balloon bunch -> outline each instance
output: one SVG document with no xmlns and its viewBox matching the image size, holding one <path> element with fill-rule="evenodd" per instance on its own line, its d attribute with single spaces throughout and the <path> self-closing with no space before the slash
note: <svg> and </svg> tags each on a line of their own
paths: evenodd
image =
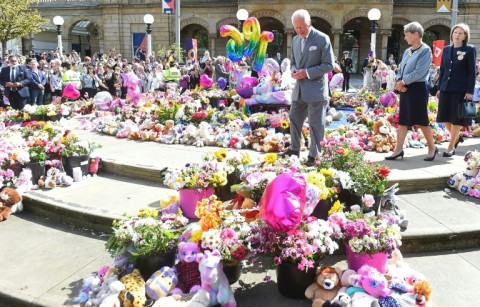
<svg viewBox="0 0 480 307">
<path fill-rule="evenodd" d="M 236 27 L 229 25 L 225 25 L 220 28 L 220 35 L 223 37 L 230 37 L 230 39 L 227 43 L 226 48 L 227 55 L 230 60 L 234 62 L 242 61 L 243 56 L 250 57 L 254 57 L 252 66 L 255 71 L 261 71 L 265 60 L 267 47 L 268 43 L 273 41 L 274 37 L 273 33 L 269 31 L 265 31 L 261 32 L 259 21 L 254 17 L 250 17 L 245 22 L 242 29 L 243 35 Z M 245 40 L 249 41 L 248 45 L 244 47 Z"/>
</svg>

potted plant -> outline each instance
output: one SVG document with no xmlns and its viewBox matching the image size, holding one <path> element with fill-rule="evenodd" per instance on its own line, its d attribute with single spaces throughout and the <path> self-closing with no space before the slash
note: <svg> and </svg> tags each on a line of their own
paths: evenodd
<svg viewBox="0 0 480 307">
<path fill-rule="evenodd" d="M 187 163 L 182 169 L 169 169 L 164 171 L 164 184 L 175 190 L 179 190 L 180 200 L 180 206 L 185 216 L 189 218 L 198 218 L 195 214 L 195 210 L 197 202 L 202 199 L 210 196 L 214 193 L 214 189 L 223 186 L 227 185 L 227 173 L 223 165 L 215 161 L 205 161 L 200 163 Z"/>
<path fill-rule="evenodd" d="M 288 233 L 281 232 L 276 230 L 261 220 L 257 220 L 256 224 L 252 228 L 249 240 L 251 245 L 252 254 L 256 256 L 261 255 L 267 255 L 277 266 L 277 283 L 281 294 L 287 297 L 297 299 L 305 299 L 304 293 L 307 287 L 313 282 L 315 275 L 315 268 L 326 253 L 331 254 L 338 249 L 338 245 L 334 240 L 333 233 L 333 229 L 327 221 L 312 217 L 308 217 L 303 220 L 297 228 Z"/>
<path fill-rule="evenodd" d="M 79 139 L 77 135 L 67 129 L 61 139 L 63 146 L 61 150 L 61 154 L 63 166 L 66 174 L 73 177 L 73 168 L 80 167 L 82 172 L 82 176 L 86 176 L 88 174 L 89 164 L 89 158 L 94 149 L 102 147 L 100 145 L 94 142 Z"/>
<path fill-rule="evenodd" d="M 385 214 L 375 215 L 371 213 L 365 213 L 360 207 L 353 211 L 347 212 L 340 210 L 331 214 L 328 219 L 334 230 L 333 234 L 335 238 L 341 240 L 345 245 L 348 265 L 350 269 L 358 270 L 364 264 L 368 264 L 376 268 L 382 273 L 386 273 L 387 262 L 387 258 L 395 249 L 401 245 L 401 238 L 400 229 L 395 220 L 394 215 Z M 373 205 L 373 197 L 369 195 L 363 198 L 362 207 Z"/>
<path fill-rule="evenodd" d="M 178 244 L 178 238 L 184 228 L 188 223 L 187 219 L 180 215 L 170 214 L 165 214 L 158 218 L 153 215 L 147 216 L 137 216 L 118 221 L 113 221 L 112 233 L 109 237 L 106 243 L 106 250 L 114 257 L 120 256 L 126 257 L 135 263 L 142 273 L 142 276 L 148 279 L 152 273 L 164 266 L 174 266 L 176 248 Z"/>
</svg>

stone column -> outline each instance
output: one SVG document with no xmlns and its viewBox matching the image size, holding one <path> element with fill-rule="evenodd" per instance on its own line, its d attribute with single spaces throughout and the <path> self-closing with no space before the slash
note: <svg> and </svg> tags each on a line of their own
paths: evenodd
<svg viewBox="0 0 480 307">
<path fill-rule="evenodd" d="M 28 54 L 30 50 L 34 49 L 33 42 L 32 43 L 33 39 L 32 40 L 33 35 L 29 35 L 28 37 L 22 38 L 22 54 Z M 34 50 L 37 52 L 38 52 L 38 50 Z"/>
<path fill-rule="evenodd" d="M 211 33 L 208 35 L 210 39 L 210 46 L 209 48 L 211 58 L 216 56 L 216 41 L 217 35 L 215 34 L 211 34 Z"/>
<path fill-rule="evenodd" d="M 290 60 L 292 56 L 292 39 L 294 35 L 294 30 L 290 28 L 291 29 L 285 29 L 286 39 L 287 56 Z"/>
<path fill-rule="evenodd" d="M 332 29 L 333 41 L 333 51 L 335 56 L 339 59 L 342 57 L 340 53 L 340 37 L 343 33 L 343 29 L 334 29 L 333 31 Z"/>
<path fill-rule="evenodd" d="M 386 60 L 387 56 L 388 38 L 391 33 L 391 30 L 380 30 L 381 42 L 381 60 L 384 61 Z"/>
</svg>

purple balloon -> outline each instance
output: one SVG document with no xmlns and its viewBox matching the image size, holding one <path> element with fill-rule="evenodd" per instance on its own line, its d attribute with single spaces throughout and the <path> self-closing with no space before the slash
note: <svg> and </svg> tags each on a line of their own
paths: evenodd
<svg viewBox="0 0 480 307">
<path fill-rule="evenodd" d="M 217 82 L 218 87 L 222 90 L 224 90 L 226 86 L 226 82 L 227 83 L 225 79 L 226 78 L 220 77 Z"/>
<path fill-rule="evenodd" d="M 397 98 L 396 94 L 393 92 L 387 92 L 380 97 L 380 100 L 381 104 L 385 107 L 389 107 L 393 106 L 396 102 Z"/>
<path fill-rule="evenodd" d="M 268 184 L 262 197 L 259 203 L 260 214 L 261 218 L 265 220 L 268 225 L 278 231 L 285 232 L 290 232 L 296 229 L 301 222 L 306 200 L 306 195 L 307 185 L 304 176 L 300 173 L 284 173 L 277 176 L 272 182 Z"/>
<path fill-rule="evenodd" d="M 258 79 L 254 77 L 246 77 L 242 79 L 242 81 L 236 86 L 236 90 L 239 95 L 243 98 L 248 98 L 252 97 L 253 93 L 253 88 L 258 85 Z"/>
</svg>

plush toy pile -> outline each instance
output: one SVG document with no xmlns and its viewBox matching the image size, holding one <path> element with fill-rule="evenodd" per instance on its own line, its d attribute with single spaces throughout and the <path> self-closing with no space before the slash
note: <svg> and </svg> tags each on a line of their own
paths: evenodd
<svg viewBox="0 0 480 307">
<path fill-rule="evenodd" d="M 464 155 L 464 160 L 467 164 L 465 170 L 456 172 L 451 175 L 447 182 L 448 186 L 457 190 L 461 193 L 465 195 L 469 195 L 480 199 L 480 152 L 476 151 L 469 151 Z"/>
</svg>

